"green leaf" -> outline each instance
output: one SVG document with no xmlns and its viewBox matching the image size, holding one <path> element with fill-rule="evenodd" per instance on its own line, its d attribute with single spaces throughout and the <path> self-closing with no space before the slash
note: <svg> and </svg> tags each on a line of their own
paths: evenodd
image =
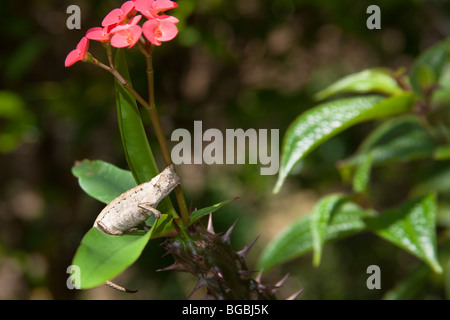
<svg viewBox="0 0 450 320">
<path fill-rule="evenodd" d="M 332 215 L 339 207 L 342 201 L 347 198 L 341 195 L 334 194 L 325 197 L 318 202 L 315 206 L 311 215 L 310 222 L 311 233 L 314 253 L 313 260 L 313 264 L 317 267 L 320 263 L 322 252 L 322 248 L 324 244 L 326 238 L 328 227 L 329 222 Z"/>
<path fill-rule="evenodd" d="M 123 86 L 118 80 L 115 79 L 116 99 L 119 127 L 124 150 L 129 167 L 137 183 L 140 184 L 148 181 L 160 173 L 148 141 L 136 100 Z M 131 84 L 131 80 L 129 74 L 124 50 L 118 49 L 115 59 L 115 67 L 127 82 Z M 170 212 L 172 215 L 176 215 L 175 211 L 169 197 L 165 197 L 157 208 L 162 212 Z"/>
<path fill-rule="evenodd" d="M 311 230 L 311 213 L 299 219 L 291 224 L 266 246 L 259 259 L 258 266 L 267 272 L 271 269 L 283 263 L 290 261 L 303 255 L 309 252 L 313 249 L 313 240 Z M 329 222 L 326 234 L 326 241 L 335 240 L 353 235 L 366 229 L 364 218 L 372 216 L 371 212 L 363 210 L 351 202 L 342 206 L 338 211 L 333 214 Z"/>
<path fill-rule="evenodd" d="M 429 265 L 434 272 L 441 273 L 442 269 L 437 258 L 436 245 L 436 212 L 437 210 L 436 199 L 434 195 L 429 195 L 416 200 L 408 201 L 398 208 L 386 211 L 381 216 L 366 220 L 369 229 L 379 236 L 402 248 L 421 259 Z"/>
<path fill-rule="evenodd" d="M 113 165 L 100 160 L 92 161 L 88 160 L 84 160 L 81 162 L 77 162 L 72 169 L 73 175 L 78 178 L 80 187 L 90 196 L 106 204 L 107 204 L 124 192 L 136 186 L 136 183 L 130 171 L 121 169 Z"/>
<path fill-rule="evenodd" d="M 88 289 L 102 284 L 118 275 L 136 261 L 142 252 L 151 236 L 151 232 L 147 232 L 139 231 L 131 233 L 126 233 L 122 235 L 109 235 L 95 228 L 91 228 L 84 237 L 76 253 L 72 263 L 80 268 L 80 285 L 82 289 Z"/>
<path fill-rule="evenodd" d="M 158 225 L 155 229 L 153 234 L 152 239 L 160 237 L 169 236 L 173 236 L 177 233 L 173 225 L 171 217 L 167 215 L 163 215 L 158 221 Z M 236 197 L 235 199 L 224 201 L 215 205 L 200 209 L 195 211 L 191 213 L 190 218 L 190 223 L 193 223 L 200 219 L 207 214 L 212 213 L 218 210 L 224 206 L 228 204 L 237 199 Z M 154 215 L 148 220 L 152 219 L 152 221 L 148 221 L 147 224 L 152 224 L 154 220 Z"/>
<path fill-rule="evenodd" d="M 443 145 L 445 146 L 440 146 L 435 149 L 433 154 L 433 158 L 437 160 L 446 160 L 450 159 L 450 145 Z"/>
<path fill-rule="evenodd" d="M 234 201 L 239 198 L 235 198 L 233 199 L 224 201 L 214 205 L 194 211 L 191 215 L 190 218 L 191 223 L 193 223 L 209 213 L 212 213 L 218 210 L 224 206 Z"/>
<path fill-rule="evenodd" d="M 357 167 L 355 173 L 353 177 L 353 190 L 358 193 L 362 193 L 366 192 L 369 184 L 370 178 L 370 174 L 373 162 L 373 153 L 368 153 Z"/>
<path fill-rule="evenodd" d="M 417 267 L 410 272 L 403 281 L 398 284 L 391 290 L 387 292 L 383 299 L 384 300 L 412 300 L 416 295 L 422 288 L 425 283 L 431 272 L 427 265 L 422 263 Z"/>
<path fill-rule="evenodd" d="M 372 68 L 374 69 L 369 69 L 353 74 L 347 76 L 337 81 L 325 89 L 317 93 L 314 97 L 318 100 L 322 100 L 336 94 L 345 92 L 362 93 L 368 93 L 368 92 L 385 94 L 390 95 L 394 95 L 402 93 L 403 91 L 399 86 L 396 80 L 392 76 L 392 71 L 384 68 Z"/>
<path fill-rule="evenodd" d="M 305 112 L 296 119 L 287 130 L 284 139 L 278 179 L 273 193 L 278 193 L 288 174 L 297 163 L 319 145 L 348 128 L 358 123 L 371 120 L 389 117 L 410 111 L 413 105 L 414 97 L 413 93 L 405 93 L 385 99 L 379 96 L 367 96 L 342 99 L 325 103 Z"/>
<path fill-rule="evenodd" d="M 414 116 L 409 115 L 396 118 L 390 119 L 375 129 L 363 142 L 356 154 L 339 162 L 339 170 L 345 181 L 349 180 L 354 167 L 360 166 L 366 161 L 370 161 L 366 158 L 370 155 L 372 159 L 371 167 L 392 162 L 404 162 L 431 157 L 436 147 L 435 143 L 430 137 L 422 128 L 418 119 Z"/>
<path fill-rule="evenodd" d="M 410 81 L 412 87 L 415 93 L 421 97 L 425 97 L 427 95 L 427 91 L 434 85 L 438 83 L 444 67 L 448 60 L 450 44 L 450 40 L 445 39 L 427 50 L 418 57 L 414 63 L 411 70 Z"/>
</svg>

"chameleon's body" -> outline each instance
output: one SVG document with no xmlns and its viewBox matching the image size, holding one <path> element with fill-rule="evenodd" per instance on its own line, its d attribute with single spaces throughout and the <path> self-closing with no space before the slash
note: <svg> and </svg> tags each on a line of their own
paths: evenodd
<svg viewBox="0 0 450 320">
<path fill-rule="evenodd" d="M 106 233 L 116 235 L 120 235 L 143 222 L 153 213 L 158 219 L 162 215 L 156 208 L 161 200 L 165 197 L 180 183 L 181 179 L 176 173 L 172 164 L 148 182 L 139 185 L 123 193 L 108 204 L 100 213 L 94 223 L 94 227 Z"/>
</svg>

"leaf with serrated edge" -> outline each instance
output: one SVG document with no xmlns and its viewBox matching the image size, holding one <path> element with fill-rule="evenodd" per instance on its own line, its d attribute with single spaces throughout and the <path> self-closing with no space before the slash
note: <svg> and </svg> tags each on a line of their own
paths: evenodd
<svg viewBox="0 0 450 320">
<path fill-rule="evenodd" d="M 313 248 L 313 243 L 310 226 L 311 213 L 295 221 L 291 224 L 270 242 L 263 251 L 259 259 L 258 266 L 266 272 L 280 264 L 290 261 L 301 256 L 306 253 L 310 252 Z M 350 236 L 365 230 L 366 226 L 364 222 L 364 218 L 372 216 L 372 212 L 364 210 L 352 203 L 346 203 L 338 211 L 333 214 L 329 222 L 326 234 L 326 242 Z"/>
<path fill-rule="evenodd" d="M 379 96 L 372 96 L 356 97 L 328 102 L 318 106 L 306 112 L 298 117 L 291 125 L 287 131 L 284 138 L 283 147 L 278 179 L 273 192 L 277 193 L 283 184 L 288 174 L 297 163 L 314 149 L 321 144 L 349 127 L 361 122 L 393 116 L 410 111 L 413 105 L 414 97 L 413 93 L 404 93 L 385 99 Z"/>
<path fill-rule="evenodd" d="M 323 244 L 324 244 L 328 227 L 329 221 L 334 211 L 338 208 L 341 201 L 345 199 L 343 195 L 333 194 L 325 197 L 320 200 L 315 206 L 311 215 L 310 222 L 311 231 L 313 246 L 314 253 L 313 258 L 313 264 L 317 267 L 320 263 L 321 257 Z"/>
<path fill-rule="evenodd" d="M 385 211 L 381 216 L 366 220 L 369 229 L 379 236 L 402 248 L 426 262 L 436 273 L 441 273 L 442 269 L 437 258 L 436 247 L 436 214 L 437 208 L 435 195 L 429 195 L 416 200 L 412 200 L 405 203 L 398 208 Z"/>
<path fill-rule="evenodd" d="M 345 92 L 362 93 L 380 93 L 390 95 L 401 94 L 403 91 L 400 87 L 395 79 L 391 75 L 392 71 L 384 68 L 375 68 L 371 69 L 367 69 L 357 73 L 351 74 L 342 78 L 315 95 L 316 100 L 322 100 L 336 94 Z"/>
</svg>

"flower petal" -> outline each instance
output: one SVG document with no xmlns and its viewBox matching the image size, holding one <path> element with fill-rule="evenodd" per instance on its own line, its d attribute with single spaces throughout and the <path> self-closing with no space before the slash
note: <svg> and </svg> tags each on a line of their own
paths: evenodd
<svg viewBox="0 0 450 320">
<path fill-rule="evenodd" d="M 86 38 L 90 40 L 103 41 L 101 42 L 108 41 L 109 41 L 110 35 L 108 31 L 107 33 L 107 27 L 103 28 L 99 27 L 95 27 L 90 29 L 86 32 Z"/>
<path fill-rule="evenodd" d="M 102 22 L 102 26 L 105 27 L 113 24 L 117 24 L 121 22 L 125 19 L 125 17 L 122 10 L 116 8 L 106 15 Z"/>
<path fill-rule="evenodd" d="M 169 41 L 173 39 L 177 35 L 178 31 L 178 30 L 175 24 L 169 21 L 164 20 L 159 22 L 159 30 L 161 31 L 161 35 L 157 34 L 157 39 L 160 41 Z"/>
<path fill-rule="evenodd" d="M 81 60 L 80 54 L 78 50 L 76 49 L 74 50 L 72 50 L 67 56 L 65 60 L 65 67 L 68 67 L 72 65 L 78 61 Z"/>
<path fill-rule="evenodd" d="M 111 39 L 111 44 L 113 47 L 120 48 L 126 47 L 130 48 L 134 46 L 139 39 L 142 33 L 142 30 L 140 26 L 136 25 L 135 25 L 123 30 L 122 30 L 114 34 Z"/>
</svg>

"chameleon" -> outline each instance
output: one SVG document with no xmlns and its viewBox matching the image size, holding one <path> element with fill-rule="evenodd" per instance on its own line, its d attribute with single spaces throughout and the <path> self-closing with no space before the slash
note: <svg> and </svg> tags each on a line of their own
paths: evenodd
<svg viewBox="0 0 450 320">
<path fill-rule="evenodd" d="M 171 191 L 181 182 L 181 178 L 176 174 L 173 163 L 149 181 L 135 187 L 126 191 L 111 201 L 100 213 L 97 217 L 94 223 L 94 227 L 108 234 L 115 235 L 121 235 L 140 224 L 154 214 L 156 218 L 161 218 L 161 213 L 156 208 L 161 200 L 170 194 Z"/>
</svg>

